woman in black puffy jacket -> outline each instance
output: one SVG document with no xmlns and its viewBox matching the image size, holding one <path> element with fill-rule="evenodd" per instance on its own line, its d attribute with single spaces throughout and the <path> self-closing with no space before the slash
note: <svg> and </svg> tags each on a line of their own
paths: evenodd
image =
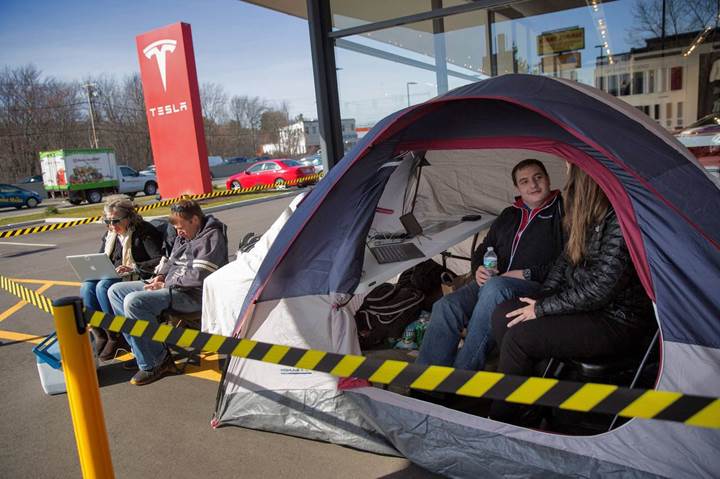
<svg viewBox="0 0 720 479">
<path fill-rule="evenodd" d="M 500 304 L 493 314 L 492 323 L 493 335 L 500 347 L 499 372 L 524 376 L 532 375 L 536 363 L 544 359 L 583 359 L 626 354 L 641 347 L 642 341 L 655 328 L 652 304 L 643 289 L 633 265 L 615 212 L 599 186 L 580 169 L 572 164 L 564 194 L 567 210 L 564 221 L 568 240 L 564 252 L 554 264 L 543 284 L 541 293 L 535 298 L 518 298 Z M 490 417 L 509 422 L 517 422 L 521 409 L 508 403 L 496 401 L 493 405 Z"/>
</svg>

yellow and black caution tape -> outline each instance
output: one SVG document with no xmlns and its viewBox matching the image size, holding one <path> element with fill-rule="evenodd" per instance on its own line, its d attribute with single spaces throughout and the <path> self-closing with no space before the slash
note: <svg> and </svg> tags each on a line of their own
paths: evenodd
<svg viewBox="0 0 720 479">
<path fill-rule="evenodd" d="M 92 326 L 173 345 L 210 352 L 325 373 L 338 377 L 354 377 L 381 384 L 390 384 L 428 391 L 444 392 L 477 398 L 485 398 L 522 404 L 547 406 L 576 411 L 679 422 L 691 426 L 720 429 L 720 398 L 683 394 L 679 392 L 622 388 L 614 385 L 565 381 L 545 378 L 516 376 L 493 372 L 460 370 L 448 367 L 419 365 L 401 361 L 376 359 L 355 355 L 345 355 L 209 334 L 195 330 L 105 314 L 85 308 L 84 313 L 86 322 Z M 19 296 L 17 288 L 9 289 L 5 285 L 14 286 L 14 281 L 3 278 L 2 286 Z"/>
<path fill-rule="evenodd" d="M 143 212 L 154 209 L 171 205 L 185 199 L 202 200 L 228 196 L 232 196 L 272 189 L 276 188 L 276 184 L 258 185 L 252 187 L 220 191 L 196 195 L 183 195 L 177 198 L 164 200 L 140 207 L 136 207 L 136 211 Z M 59 223 L 45 224 L 36 226 L 0 231 L 0 239 L 68 228 L 97 222 L 103 218 L 101 215 Z M 293 186 L 297 184 L 301 184 L 319 181 L 323 175 L 322 173 L 315 174 L 287 181 L 282 184 L 285 186 Z"/>
<path fill-rule="evenodd" d="M 49 314 L 53 314 L 52 300 L 10 279 L 0 275 L 0 287 L 20 298 L 24 301 L 32 304 L 36 307 Z"/>
</svg>

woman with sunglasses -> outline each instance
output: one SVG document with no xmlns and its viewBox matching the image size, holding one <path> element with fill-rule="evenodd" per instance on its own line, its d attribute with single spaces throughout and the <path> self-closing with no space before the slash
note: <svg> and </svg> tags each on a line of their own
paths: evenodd
<svg viewBox="0 0 720 479">
<path fill-rule="evenodd" d="M 100 252 L 108 255 L 121 278 L 85 281 L 81 285 L 81 295 L 86 306 L 91 309 L 107 313 L 114 314 L 108 298 L 108 289 L 116 282 L 150 278 L 161 257 L 162 235 L 153 225 L 145 221 L 135 210 L 132 200 L 125 197 L 109 198 L 104 208 L 103 222 L 107 225 L 107 230 L 102 239 Z M 101 360 L 113 359 L 118 348 L 125 345 L 121 334 L 94 328 L 93 333 L 98 354 Z"/>
</svg>

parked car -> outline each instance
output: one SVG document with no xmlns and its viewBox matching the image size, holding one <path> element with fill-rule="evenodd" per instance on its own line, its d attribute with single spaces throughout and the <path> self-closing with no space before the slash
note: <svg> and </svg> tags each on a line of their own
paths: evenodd
<svg viewBox="0 0 720 479">
<path fill-rule="evenodd" d="M 242 168 L 243 170 L 248 168 L 248 167 L 256 162 L 255 158 L 239 157 L 230 157 L 232 158 L 227 158 L 223 160 L 223 164 L 234 165 Z"/>
<path fill-rule="evenodd" d="M 676 134 L 676 138 L 687 147 L 690 152 L 694 154 L 700 163 L 710 174 L 720 178 L 720 114 L 712 114 L 704 117 L 690 125 L 685 129 Z"/>
<path fill-rule="evenodd" d="M 225 158 L 223 161 L 228 164 L 249 163 L 253 161 L 252 159 L 244 157 L 238 156 L 240 157 L 235 157 Z"/>
<path fill-rule="evenodd" d="M 248 188 L 257 185 L 273 185 L 277 188 L 284 188 L 288 182 L 307 176 L 314 174 L 314 168 L 310 166 L 305 166 L 294 160 L 286 159 L 275 159 L 259 162 L 251 166 L 242 172 L 229 177 L 226 183 L 227 189 L 233 189 Z M 303 186 L 317 182 L 317 180 L 310 180 L 306 183 L 299 184 L 296 186 Z"/>
<path fill-rule="evenodd" d="M 319 154 L 315 154 L 301 159 L 299 161 L 302 165 L 309 166 L 314 166 L 314 173 L 319 173 L 323 171 L 324 167 L 322 160 L 322 158 Z"/>
<path fill-rule="evenodd" d="M 144 175 L 152 175 L 152 176 L 156 175 L 156 168 L 154 164 L 150 165 L 149 165 L 144 169 L 138 172 L 139 174 Z"/>
<path fill-rule="evenodd" d="M 43 201 L 42 200 L 41 196 L 35 192 L 9 184 L 0 184 L 0 207 L 14 207 L 19 209 L 25 206 L 29 208 L 34 208 Z"/>
<path fill-rule="evenodd" d="M 42 175 L 33 175 L 35 176 L 31 176 L 23 178 L 19 183 L 21 184 L 38 183 L 42 183 L 43 179 Z"/>
</svg>

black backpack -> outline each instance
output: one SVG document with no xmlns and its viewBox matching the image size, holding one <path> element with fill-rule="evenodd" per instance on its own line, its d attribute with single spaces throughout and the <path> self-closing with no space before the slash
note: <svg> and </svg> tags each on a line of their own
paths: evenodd
<svg viewBox="0 0 720 479">
<path fill-rule="evenodd" d="M 398 285 L 415 288 L 424 294 L 425 298 L 421 305 L 422 309 L 430 311 L 434 302 L 442 297 L 442 274 L 448 274 L 454 277 L 454 273 L 444 267 L 433 260 L 429 259 L 414 266 L 403 272 L 398 279 Z"/>
<path fill-rule="evenodd" d="M 388 338 L 399 339 L 407 325 L 417 319 L 422 303 L 425 297 L 421 290 L 399 283 L 395 285 L 388 283 L 383 283 L 371 291 L 366 297 L 359 310 L 355 313 L 355 317 L 360 345 L 362 349 L 368 349 L 380 344 Z"/>
</svg>

